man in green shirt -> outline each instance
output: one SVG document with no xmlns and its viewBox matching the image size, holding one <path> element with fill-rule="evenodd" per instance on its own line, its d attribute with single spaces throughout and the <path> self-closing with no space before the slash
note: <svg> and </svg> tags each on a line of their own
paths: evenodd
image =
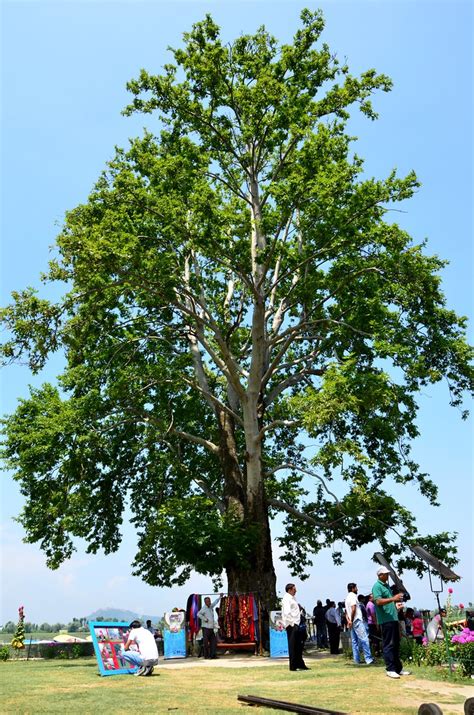
<svg viewBox="0 0 474 715">
<path fill-rule="evenodd" d="M 403 594 L 399 593 L 394 596 L 388 585 L 388 579 L 390 572 L 388 568 L 382 566 L 377 571 L 378 580 L 374 585 L 372 589 L 372 593 L 376 611 L 377 621 L 380 624 L 382 632 L 382 643 L 383 655 L 386 666 L 386 673 L 388 677 L 398 679 L 402 675 L 409 675 L 411 672 L 403 670 L 403 666 L 400 657 L 400 633 L 397 604 L 403 599 Z"/>
</svg>

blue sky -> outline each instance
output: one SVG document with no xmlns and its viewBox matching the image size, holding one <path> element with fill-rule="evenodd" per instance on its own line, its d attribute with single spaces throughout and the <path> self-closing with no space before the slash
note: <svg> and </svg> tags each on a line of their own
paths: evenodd
<svg viewBox="0 0 474 715">
<path fill-rule="evenodd" d="M 381 1 L 375 2 L 218 1 L 214 2 L 98 2 L 2 0 L 2 271 L 1 278 L 2 304 L 8 302 L 11 290 L 39 284 L 38 274 L 48 266 L 49 252 L 66 211 L 84 200 L 116 145 L 123 146 L 145 126 L 152 131 L 158 129 L 150 116 L 123 118 L 120 113 L 129 100 L 124 84 L 143 67 L 156 74 L 169 58 L 165 48 L 179 45 L 182 32 L 210 11 L 228 41 L 263 24 L 282 41 L 290 41 L 302 7 L 323 8 L 326 20 L 324 39 L 340 57 L 346 57 L 353 73 L 373 67 L 394 79 L 393 92 L 375 97 L 374 105 L 381 117 L 374 123 L 356 116 L 349 127 L 358 136 L 357 153 L 366 159 L 366 173 L 380 178 L 396 166 L 401 174 L 415 168 L 422 183 L 421 191 L 393 217 L 419 241 L 428 238 L 428 250 L 451 261 L 442 276 L 449 305 L 459 313 L 472 315 L 472 66 L 472 5 L 468 2 Z M 113 556 L 88 557 L 81 546 L 74 558 L 54 573 L 45 568 L 43 556 L 36 546 L 23 544 L 21 529 L 12 519 L 21 509 L 22 498 L 10 475 L 3 474 L 1 523 L 2 589 L 0 622 L 16 618 L 18 605 L 24 604 L 28 621 L 68 620 L 108 605 L 157 614 L 184 603 L 188 592 L 209 592 L 211 583 L 197 574 L 183 589 L 153 589 L 128 573 L 134 552 L 134 535 L 127 529 L 121 550 Z M 461 561 L 456 570 L 464 577 L 453 593 L 455 602 L 474 600 L 472 577 L 472 422 L 462 422 L 458 412 L 449 407 L 447 387 L 440 384 L 422 395 L 419 422 L 422 435 L 414 445 L 414 455 L 440 487 L 441 508 L 433 509 L 412 489 L 403 496 L 403 502 L 417 513 L 421 531 L 458 530 Z M 334 568 L 328 552 L 319 555 L 307 581 L 299 585 L 299 601 L 311 608 L 317 598 L 343 598 L 347 581 L 358 581 L 360 592 L 367 592 L 374 581 L 373 544 L 354 554 L 343 548 L 345 566 Z M 18 365 L 2 372 L 2 413 L 13 412 L 18 398 L 27 394 L 27 385 L 54 379 L 61 368 L 61 358 L 54 358 L 42 374 L 35 378 Z M 428 582 L 407 574 L 405 580 L 417 606 L 434 606 Z M 278 586 L 281 592 L 289 576 L 276 551 Z"/>
</svg>

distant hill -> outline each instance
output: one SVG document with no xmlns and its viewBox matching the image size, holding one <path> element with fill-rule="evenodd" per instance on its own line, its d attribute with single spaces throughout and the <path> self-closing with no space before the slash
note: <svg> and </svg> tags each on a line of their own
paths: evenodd
<svg viewBox="0 0 474 715">
<path fill-rule="evenodd" d="M 150 619 L 154 625 L 163 617 L 149 614 L 138 614 L 129 610 L 113 608 L 103 608 L 95 611 L 87 616 L 87 620 L 91 621 L 101 619 L 108 620 L 115 619 L 129 623 L 133 620 L 137 619 L 143 622 Z"/>
</svg>

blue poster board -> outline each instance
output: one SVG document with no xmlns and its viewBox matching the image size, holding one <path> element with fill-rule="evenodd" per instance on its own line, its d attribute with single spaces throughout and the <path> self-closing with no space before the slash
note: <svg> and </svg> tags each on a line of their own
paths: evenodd
<svg viewBox="0 0 474 715">
<path fill-rule="evenodd" d="M 122 658 L 122 650 L 127 640 L 130 629 L 129 624 L 121 622 L 89 621 L 89 626 L 95 653 L 101 675 L 105 676 L 123 674 L 133 674 L 137 670 L 137 666 L 133 666 Z"/>
<path fill-rule="evenodd" d="M 164 659 L 181 658 L 185 658 L 187 654 L 186 649 L 185 611 L 178 611 L 164 614 L 165 626 L 163 634 L 164 642 Z"/>
<path fill-rule="evenodd" d="M 281 611 L 270 611 L 270 657 L 275 658 L 288 658 L 288 642 L 286 630 L 284 628 L 281 618 Z"/>
</svg>

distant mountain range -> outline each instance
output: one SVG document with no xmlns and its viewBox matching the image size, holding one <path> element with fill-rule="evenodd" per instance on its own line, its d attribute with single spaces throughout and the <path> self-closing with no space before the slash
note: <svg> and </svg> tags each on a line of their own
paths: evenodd
<svg viewBox="0 0 474 715">
<path fill-rule="evenodd" d="M 161 620 L 162 616 L 147 614 L 138 614 L 129 610 L 113 608 L 103 608 L 95 611 L 87 616 L 87 620 L 93 621 L 98 619 L 109 620 L 115 619 L 129 623 L 133 620 L 137 619 L 143 622 L 149 619 L 154 624 Z"/>
</svg>

